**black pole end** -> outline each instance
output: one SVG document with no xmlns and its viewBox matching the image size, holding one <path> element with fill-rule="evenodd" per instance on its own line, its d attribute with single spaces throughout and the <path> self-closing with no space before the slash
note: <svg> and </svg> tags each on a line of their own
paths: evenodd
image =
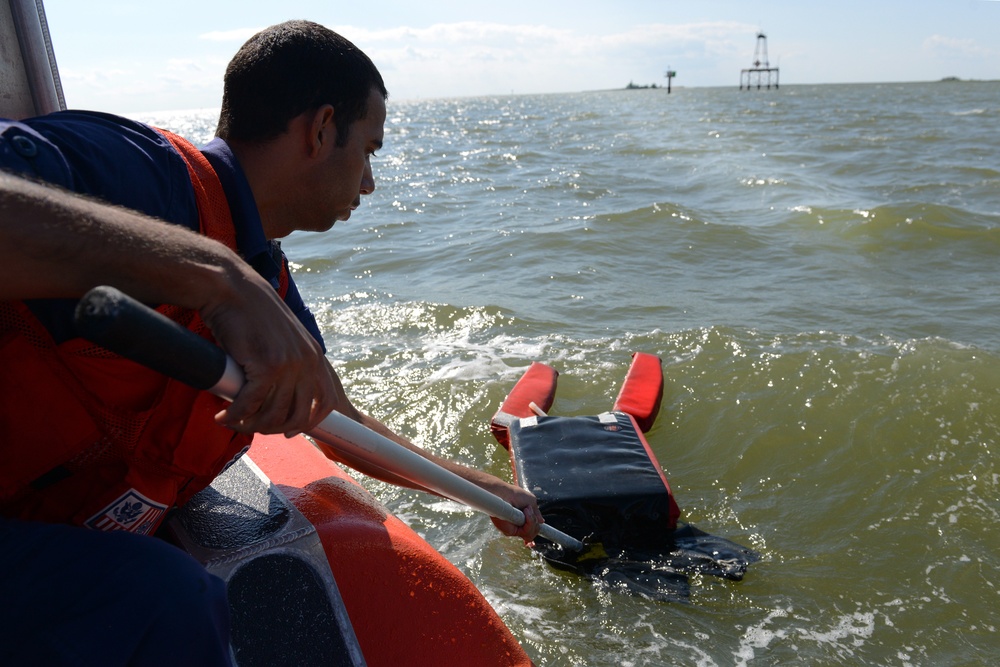
<svg viewBox="0 0 1000 667">
<path fill-rule="evenodd" d="M 137 301 L 113 287 L 99 286 L 91 290 L 78 302 L 75 312 L 75 322 L 78 335 L 124 357 L 197 388 L 205 390 L 214 387 L 223 376 L 226 366 L 226 355 L 222 349 L 151 308 Z"/>
</svg>

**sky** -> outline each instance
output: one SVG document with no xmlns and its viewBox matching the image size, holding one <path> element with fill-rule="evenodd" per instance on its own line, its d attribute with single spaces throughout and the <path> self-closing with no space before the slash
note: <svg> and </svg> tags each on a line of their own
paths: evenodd
<svg viewBox="0 0 1000 667">
<path fill-rule="evenodd" d="M 259 29 L 289 19 L 308 19 L 324 24 L 354 42 L 369 55 L 382 72 L 392 100 L 588 91 L 621 88 L 630 83 L 664 85 L 667 68 L 677 71 L 674 87 L 739 86 L 741 69 L 752 66 L 759 31 L 765 33 L 769 66 L 779 67 L 781 84 L 935 81 L 948 76 L 984 80 L 1000 80 L 1000 0 L 614 0 L 503 0 L 486 3 L 473 0 L 265 0 L 45 0 L 44 5 L 68 107 L 125 113 L 219 107 L 225 65 L 242 43 Z"/>
</svg>

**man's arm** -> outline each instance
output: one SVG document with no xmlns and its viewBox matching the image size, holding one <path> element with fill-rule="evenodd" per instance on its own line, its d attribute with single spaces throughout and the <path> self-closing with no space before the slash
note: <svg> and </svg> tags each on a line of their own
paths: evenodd
<svg viewBox="0 0 1000 667">
<path fill-rule="evenodd" d="M 230 407 L 218 416 L 219 421 L 241 432 L 286 433 L 306 431 L 335 409 L 525 510 L 527 523 L 519 528 L 507 522 L 493 520 L 501 532 L 531 541 L 537 534 L 541 518 L 533 495 L 486 473 L 450 462 L 423 450 L 352 406 L 335 374 L 318 345 L 279 298 L 273 288 L 234 253 L 221 244 L 183 228 L 0 172 L 0 262 L 9 269 L 6 281 L 0 281 L 0 299 L 79 297 L 95 285 L 109 284 L 146 303 L 168 303 L 198 310 L 222 347 L 242 366 L 248 382 Z M 403 486 L 415 485 L 387 471 L 340 457 L 347 464 L 370 476 Z"/>
<path fill-rule="evenodd" d="M 540 527 L 544 522 L 534 495 L 518 486 L 510 484 L 488 473 L 441 458 L 414 444 L 394 432 L 377 420 L 363 413 L 359 422 L 428 459 L 503 499 L 524 513 L 526 520 L 523 526 L 519 527 L 507 521 L 491 518 L 496 527 L 505 535 L 520 537 L 529 545 L 538 534 Z M 376 468 L 370 475 L 402 486 L 415 487 L 411 482 L 394 480 L 383 475 Z"/>
<path fill-rule="evenodd" d="M 120 208 L 97 202 L 49 186 L 0 172 L 0 261 L 8 270 L 4 281 L 0 281 L 0 299 L 77 297 L 99 284 L 110 284 L 144 302 L 167 303 L 197 310 L 220 343 L 244 369 L 248 383 L 227 409 L 217 417 L 221 423 L 243 432 L 301 432 L 314 426 L 334 407 L 345 400 L 318 344 L 305 330 L 268 283 L 234 253 L 221 244 L 187 230 Z"/>
<path fill-rule="evenodd" d="M 500 497 L 523 512 L 526 518 L 525 524 L 519 527 L 509 522 L 493 518 L 493 522 L 504 535 L 521 537 L 528 545 L 537 536 L 541 525 L 544 521 L 538 508 L 537 500 L 534 495 L 518 486 L 507 483 L 492 475 L 437 456 L 404 438 L 376 419 L 359 411 L 350 402 L 342 388 L 339 379 L 335 377 L 338 393 L 344 399 L 336 409 L 342 414 L 446 469 Z M 321 450 L 329 457 L 341 462 L 368 476 L 396 485 L 432 492 L 392 472 L 359 459 L 355 459 L 318 442 Z"/>
</svg>

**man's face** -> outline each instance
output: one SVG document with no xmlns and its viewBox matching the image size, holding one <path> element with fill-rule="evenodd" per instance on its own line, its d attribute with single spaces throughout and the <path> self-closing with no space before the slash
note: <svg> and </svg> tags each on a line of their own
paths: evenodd
<svg viewBox="0 0 1000 667">
<path fill-rule="evenodd" d="M 346 144 L 337 147 L 335 139 L 326 145 L 308 186 L 312 190 L 310 199 L 316 203 L 308 219 L 300 220 L 296 227 L 309 231 L 327 231 L 339 220 L 346 221 L 361 202 L 361 195 L 372 194 L 375 186 L 370 160 L 375 151 L 382 148 L 386 115 L 386 102 L 378 91 L 373 90 L 369 97 L 366 116 L 349 125 Z M 336 138 L 336 128 L 330 128 L 330 138 Z"/>
</svg>

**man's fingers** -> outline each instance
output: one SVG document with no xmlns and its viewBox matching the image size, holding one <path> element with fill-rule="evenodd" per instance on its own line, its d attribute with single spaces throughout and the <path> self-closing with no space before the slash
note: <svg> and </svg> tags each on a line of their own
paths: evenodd
<svg viewBox="0 0 1000 667">
<path fill-rule="evenodd" d="M 231 405 L 216 418 L 221 424 L 241 432 L 282 433 L 289 437 L 311 430 L 337 406 L 338 395 L 333 377 L 333 371 L 322 355 L 318 354 L 315 363 L 304 363 L 300 360 L 277 364 L 285 371 L 280 374 L 263 372 L 252 368 L 246 369 L 248 380 Z M 273 384 L 272 377 L 281 380 L 281 384 Z M 298 367 L 297 372 L 290 371 L 294 367 Z"/>
<path fill-rule="evenodd" d="M 246 382 L 232 403 L 216 416 L 216 421 L 221 424 L 236 431 L 247 433 L 252 433 L 257 423 L 253 417 L 259 413 L 271 390 L 270 386 Z"/>
<path fill-rule="evenodd" d="M 535 505 L 528 505 L 520 509 L 525 517 L 525 523 L 520 526 L 510 522 L 492 517 L 491 520 L 500 532 L 507 536 L 522 538 L 527 546 L 532 546 L 534 539 L 538 535 L 541 525 L 545 522 L 543 518 Z"/>
</svg>

